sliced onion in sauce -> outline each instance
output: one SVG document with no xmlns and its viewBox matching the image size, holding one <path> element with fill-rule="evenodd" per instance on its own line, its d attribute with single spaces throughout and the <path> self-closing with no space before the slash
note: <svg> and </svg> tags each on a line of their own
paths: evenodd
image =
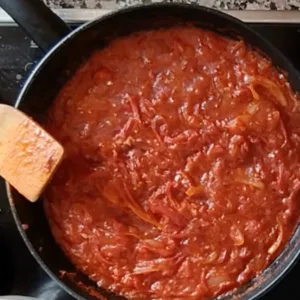
<svg viewBox="0 0 300 300">
<path fill-rule="evenodd" d="M 246 83 L 250 84 L 249 88 L 252 93 L 253 97 L 255 100 L 259 100 L 259 95 L 255 89 L 256 86 L 261 86 L 268 90 L 268 91 L 276 100 L 280 105 L 284 106 L 288 105 L 285 97 L 282 91 L 279 87 L 279 86 L 269 79 L 261 76 L 254 76 L 256 77 L 251 77 L 247 78 Z"/>
<path fill-rule="evenodd" d="M 240 115 L 231 120 L 227 123 L 228 128 L 233 132 L 242 132 L 246 130 L 247 129 L 247 125 L 250 121 L 251 120 L 251 116 L 246 114 L 241 114 L 243 115 Z"/>
<path fill-rule="evenodd" d="M 204 193 L 204 189 L 203 185 L 200 185 L 196 186 L 192 186 L 187 189 L 185 193 L 189 196 L 199 195 L 203 195 Z"/>
<path fill-rule="evenodd" d="M 260 100 L 260 96 L 259 95 L 256 91 L 252 83 L 251 85 L 248 86 L 250 87 L 248 87 L 252 94 L 254 100 L 258 101 Z"/>
<path fill-rule="evenodd" d="M 235 244 L 233 245 L 240 246 L 244 244 L 244 236 L 240 229 L 235 225 L 232 225 L 230 229 L 230 236 L 234 243 Z"/>
<path fill-rule="evenodd" d="M 240 182 L 250 186 L 254 187 L 258 189 L 263 190 L 265 187 L 264 183 L 260 181 L 256 181 L 244 180 L 240 180 L 242 181 L 238 181 Z"/>
<path fill-rule="evenodd" d="M 257 103 L 253 102 L 252 102 L 248 105 L 247 110 L 247 112 L 251 115 L 255 114 L 257 111 L 259 107 Z"/>
<path fill-rule="evenodd" d="M 219 256 L 220 255 L 216 252 L 218 251 L 213 251 L 206 256 L 199 256 L 201 255 L 194 253 L 197 255 L 193 256 L 192 257 L 192 261 L 199 263 L 203 265 L 206 265 L 211 264 L 216 261 Z"/>
<path fill-rule="evenodd" d="M 233 175 L 236 183 L 237 182 L 242 183 L 247 185 L 258 189 L 263 190 L 265 189 L 265 186 L 263 182 L 259 180 L 256 176 L 252 176 L 248 174 L 244 174 L 246 173 L 241 169 L 239 168 L 237 169 L 236 169 Z"/>
<path fill-rule="evenodd" d="M 218 274 L 220 275 L 211 276 L 211 277 L 207 279 L 207 285 L 211 288 L 221 285 L 223 283 L 228 282 L 230 281 L 230 277 L 226 274 Z"/>
<path fill-rule="evenodd" d="M 282 242 L 283 238 L 283 226 L 279 217 L 277 217 L 278 231 L 278 236 L 276 240 L 273 244 L 268 250 L 268 253 L 271 255 L 275 253 L 279 248 Z"/>
<path fill-rule="evenodd" d="M 112 188 L 108 186 L 105 186 L 105 187 L 102 192 L 104 197 L 111 202 L 115 204 L 119 204 L 120 206 L 121 202 L 120 198 L 116 191 Z"/>
<path fill-rule="evenodd" d="M 166 273 L 172 272 L 172 271 L 176 265 L 182 261 L 184 257 L 180 254 L 176 254 L 176 255 L 170 258 L 158 258 L 153 260 L 147 261 L 140 261 L 135 267 L 133 271 L 133 274 L 147 274 L 155 272 L 159 272 Z"/>
<path fill-rule="evenodd" d="M 161 230 L 161 226 L 159 222 L 151 215 L 144 211 L 142 207 L 137 203 L 136 202 L 131 194 L 131 193 L 125 184 L 123 184 L 123 189 L 122 196 L 120 196 L 120 195 L 115 187 L 107 186 L 104 188 L 103 193 L 102 191 L 104 197 L 111 202 L 117 205 L 124 206 L 128 207 L 133 213 L 146 222 L 150 224 L 151 224 Z"/>
<path fill-rule="evenodd" d="M 204 259 L 203 263 L 206 264 L 210 264 L 214 262 L 218 257 L 218 253 L 215 251 L 212 252 Z"/>
<path fill-rule="evenodd" d="M 141 247 L 142 249 L 146 249 L 150 251 L 158 254 L 163 257 L 165 257 L 173 255 L 176 251 L 176 245 L 174 241 L 175 240 L 170 239 L 166 240 L 148 239 L 143 239 L 145 240 L 141 241 Z"/>
</svg>

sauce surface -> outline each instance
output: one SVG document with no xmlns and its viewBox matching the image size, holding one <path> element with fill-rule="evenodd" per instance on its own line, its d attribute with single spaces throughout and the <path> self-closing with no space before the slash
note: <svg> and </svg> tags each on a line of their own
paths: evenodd
<svg viewBox="0 0 300 300">
<path fill-rule="evenodd" d="M 270 61 L 240 41 L 231 40 L 208 31 L 190 27 L 174 28 L 140 33 L 116 40 L 104 49 L 94 53 L 60 92 L 49 115 L 49 121 L 46 127 L 64 146 L 66 157 L 46 193 L 45 208 L 55 239 L 78 269 L 85 273 L 100 286 L 132 299 L 209 299 L 240 286 L 258 274 L 276 258 L 291 236 L 298 223 L 300 208 L 298 193 L 300 186 L 300 117 L 298 99 L 292 92 L 285 76 L 275 69 Z"/>
</svg>

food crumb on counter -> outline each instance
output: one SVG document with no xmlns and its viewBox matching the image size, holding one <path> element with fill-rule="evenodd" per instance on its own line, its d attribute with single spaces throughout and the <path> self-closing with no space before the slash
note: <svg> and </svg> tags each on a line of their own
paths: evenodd
<svg viewBox="0 0 300 300">
<path fill-rule="evenodd" d="M 26 231 L 29 227 L 29 225 L 27 224 L 22 224 L 21 227 L 22 225 L 22 229 Z"/>
</svg>

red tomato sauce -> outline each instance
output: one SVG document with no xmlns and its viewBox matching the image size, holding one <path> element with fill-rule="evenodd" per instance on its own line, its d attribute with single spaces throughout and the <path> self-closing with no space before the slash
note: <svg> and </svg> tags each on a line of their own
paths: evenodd
<svg viewBox="0 0 300 300">
<path fill-rule="evenodd" d="M 243 41 L 235 41 L 211 32 L 187 26 L 139 33 L 115 40 L 105 48 L 94 53 L 60 92 L 49 115 L 49 121 L 46 127 L 65 147 L 66 158 L 46 192 L 45 208 L 55 239 L 76 267 L 102 287 L 131 299 L 209 299 L 240 286 L 254 277 L 273 261 L 287 243 L 298 223 L 300 208 L 298 192 L 300 188 L 300 113 L 297 96 L 292 92 L 285 75 L 273 67 L 270 61 L 254 50 L 247 47 Z"/>
</svg>

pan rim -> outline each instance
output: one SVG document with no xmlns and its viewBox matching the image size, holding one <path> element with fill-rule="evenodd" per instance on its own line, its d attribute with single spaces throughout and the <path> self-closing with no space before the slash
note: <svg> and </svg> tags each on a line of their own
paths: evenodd
<svg viewBox="0 0 300 300">
<path fill-rule="evenodd" d="M 16 109 L 25 97 L 35 79 L 39 74 L 43 68 L 51 59 L 55 53 L 61 50 L 70 40 L 91 27 L 96 26 L 103 21 L 107 19 L 114 18 L 132 11 L 164 7 L 164 8 L 173 7 L 194 9 L 203 12 L 225 19 L 229 23 L 233 23 L 246 28 L 251 34 L 264 43 L 265 47 L 273 51 L 274 55 L 279 56 L 286 66 L 286 69 L 293 69 L 300 86 L 300 77 L 299 73 L 293 66 L 289 59 L 278 49 L 267 40 L 259 33 L 242 21 L 232 16 L 225 13 L 209 7 L 201 6 L 196 4 L 178 3 L 151 3 L 149 4 L 142 4 L 124 8 L 114 11 L 81 25 L 56 43 L 42 58 L 28 77 L 17 98 L 15 105 Z M 60 279 L 48 266 L 43 260 L 39 254 L 34 248 L 22 227 L 12 194 L 12 186 L 6 181 L 6 189 L 13 217 L 19 231 L 27 247 L 32 255 L 47 274 L 62 288 L 73 297 L 79 300 L 84 300 L 84 298 Z M 294 247 L 290 256 L 287 260 L 288 262 L 284 265 L 264 282 L 255 286 L 252 290 L 248 291 L 253 295 L 247 296 L 248 292 L 246 289 L 245 294 L 233 296 L 233 298 L 249 300 L 259 299 L 278 283 L 291 269 L 299 259 L 300 249 L 300 242 L 299 245 Z M 289 249 L 290 241 L 276 258 L 273 263 L 264 269 L 262 273 L 258 275 L 259 279 L 274 263 L 278 262 L 281 256 Z M 298 225 L 291 238 L 291 242 L 300 230 L 300 225 Z M 215 299 L 227 299 L 226 294 L 224 294 Z M 228 293 L 233 293 L 237 290 L 233 290 Z"/>
</svg>

